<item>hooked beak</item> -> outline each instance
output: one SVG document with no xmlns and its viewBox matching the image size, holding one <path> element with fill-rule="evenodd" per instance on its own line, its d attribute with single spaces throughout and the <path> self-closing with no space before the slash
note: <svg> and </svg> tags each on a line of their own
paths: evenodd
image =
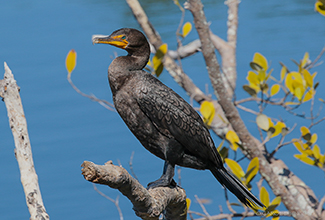
<svg viewBox="0 0 325 220">
<path fill-rule="evenodd" d="M 95 44 L 109 44 L 115 46 L 119 48 L 125 49 L 129 42 L 125 39 L 122 39 L 123 36 L 126 36 L 124 35 L 111 36 L 99 35 L 93 35 L 92 38 L 92 43 Z"/>
</svg>

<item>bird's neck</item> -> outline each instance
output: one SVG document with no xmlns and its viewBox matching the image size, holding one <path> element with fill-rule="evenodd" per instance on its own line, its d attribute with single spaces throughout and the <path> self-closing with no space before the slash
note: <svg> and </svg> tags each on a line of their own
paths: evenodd
<svg viewBox="0 0 325 220">
<path fill-rule="evenodd" d="M 146 65 L 148 61 L 149 57 L 150 56 L 140 56 L 128 55 L 126 56 L 120 56 L 113 60 L 109 67 L 108 72 L 108 77 L 111 89 L 113 93 L 113 94 L 121 88 L 132 76 L 132 71 L 138 70 L 142 70 Z"/>
</svg>

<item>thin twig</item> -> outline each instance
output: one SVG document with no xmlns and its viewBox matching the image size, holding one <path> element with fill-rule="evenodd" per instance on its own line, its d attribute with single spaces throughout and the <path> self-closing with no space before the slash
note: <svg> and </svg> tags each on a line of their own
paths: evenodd
<svg viewBox="0 0 325 220">
<path fill-rule="evenodd" d="M 116 207 L 119 213 L 120 219 L 121 220 L 125 219 L 123 217 L 123 216 L 122 212 L 119 206 L 119 196 L 117 196 L 117 198 L 115 200 L 105 194 L 98 189 L 94 183 L 93 184 L 94 190 L 102 196 L 112 202 Z"/>
<path fill-rule="evenodd" d="M 226 201 L 227 206 L 228 210 L 232 213 L 236 213 L 236 211 L 232 208 L 228 198 L 227 190 L 225 189 L 224 189 Z"/>
<path fill-rule="evenodd" d="M 195 197 L 197 201 L 201 207 L 202 210 L 208 219 L 210 219 L 211 216 L 210 215 L 207 211 L 205 207 L 196 194 Z"/>
<path fill-rule="evenodd" d="M 93 101 L 97 102 L 101 105 L 107 109 L 111 111 L 115 111 L 114 105 L 111 103 L 105 100 L 99 99 L 93 95 L 88 95 L 82 92 L 76 87 L 72 81 L 70 76 L 72 75 L 68 75 L 67 79 L 70 84 L 76 92 L 83 96 L 92 100 Z"/>
<path fill-rule="evenodd" d="M 321 57 L 324 53 L 325 51 L 325 46 L 324 46 L 321 51 L 320 53 L 313 62 L 306 67 L 307 71 L 308 70 L 312 68 L 316 66 L 315 65 L 317 62 Z"/>
<path fill-rule="evenodd" d="M 294 142 L 292 141 L 291 141 L 283 143 L 284 139 L 285 136 L 282 136 L 282 137 L 279 144 L 278 145 L 270 154 L 268 157 L 268 158 L 272 158 L 276 152 L 282 148 L 282 147 L 290 144 Z M 286 135 L 290 133 L 294 130 L 297 125 L 298 124 L 294 124 L 292 128 L 288 131 Z"/>
<path fill-rule="evenodd" d="M 133 166 L 133 160 L 135 152 L 133 150 L 132 153 L 130 157 L 129 164 L 130 170 L 132 175 L 135 179 L 139 181 L 134 171 Z"/>
</svg>

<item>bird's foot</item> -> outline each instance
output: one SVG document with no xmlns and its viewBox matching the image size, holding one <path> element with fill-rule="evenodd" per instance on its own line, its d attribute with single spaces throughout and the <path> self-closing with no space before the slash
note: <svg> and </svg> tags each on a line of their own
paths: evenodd
<svg viewBox="0 0 325 220">
<path fill-rule="evenodd" d="M 161 178 L 153 182 L 151 182 L 147 185 L 147 189 L 159 187 L 164 187 L 169 186 L 176 187 L 177 185 L 177 184 L 173 179 L 170 181 L 168 181 L 168 180 L 164 178 Z"/>
</svg>

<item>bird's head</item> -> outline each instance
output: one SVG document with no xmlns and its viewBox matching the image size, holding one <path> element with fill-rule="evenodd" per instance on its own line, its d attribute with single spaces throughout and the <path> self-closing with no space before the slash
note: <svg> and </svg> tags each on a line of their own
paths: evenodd
<svg viewBox="0 0 325 220">
<path fill-rule="evenodd" d="M 110 35 L 109 36 L 101 35 L 94 35 L 92 36 L 92 40 L 93 44 L 109 44 L 125 50 L 131 55 L 135 55 L 135 53 L 144 52 L 144 50 L 147 50 L 150 54 L 150 50 L 148 42 L 145 36 L 139 31 L 135 29 L 129 28 L 123 28 L 115 31 Z"/>
</svg>

